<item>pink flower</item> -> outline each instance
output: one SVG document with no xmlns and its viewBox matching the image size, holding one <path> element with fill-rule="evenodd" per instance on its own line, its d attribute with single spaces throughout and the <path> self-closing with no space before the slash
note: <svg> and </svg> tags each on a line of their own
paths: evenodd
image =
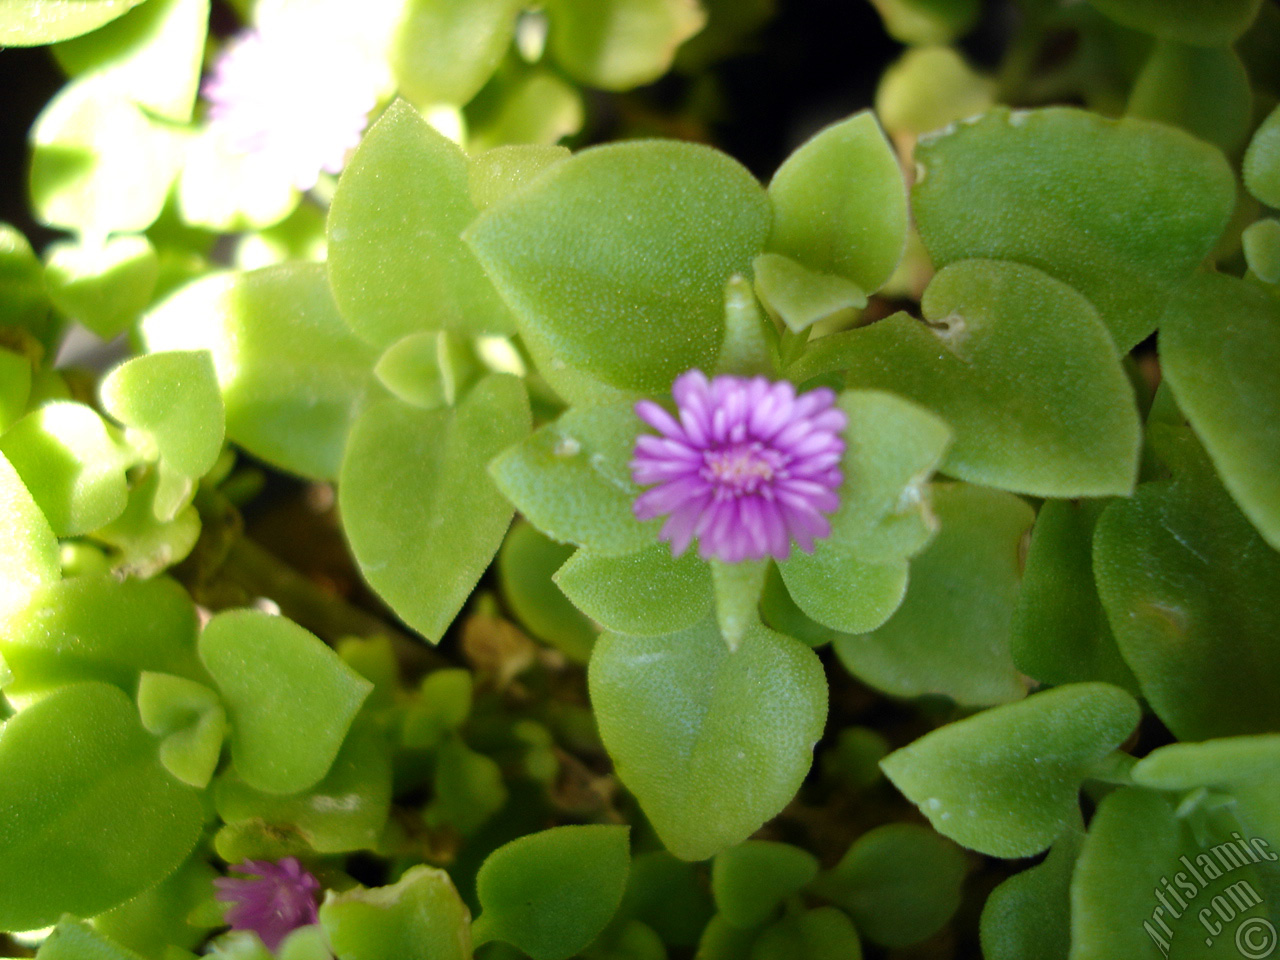
<svg viewBox="0 0 1280 960">
<path fill-rule="evenodd" d="M 247 875 L 254 879 L 219 878 L 214 881 L 219 902 L 234 904 L 226 912 L 227 921 L 235 929 L 256 932 L 267 948 L 274 951 L 290 932 L 300 927 L 316 923 L 318 919 L 316 895 L 320 889 L 319 881 L 302 867 L 297 858 L 289 857 L 275 863 L 259 860 L 249 860 L 230 868 L 235 872 Z"/>
<path fill-rule="evenodd" d="M 209 103 L 209 126 L 237 153 L 251 155 L 301 191 L 314 187 L 320 172 L 340 173 L 349 153 L 358 145 L 370 112 L 377 103 L 377 78 L 358 47 L 303 17 L 280 17 L 261 27 L 244 31 L 224 47 L 201 91 Z"/>
<path fill-rule="evenodd" d="M 838 509 L 839 465 L 845 446 L 839 434 L 846 426 L 846 414 L 834 407 L 835 395 L 830 389 L 815 389 L 797 397 L 793 384 L 721 375 L 709 381 L 701 371 L 691 369 L 676 379 L 673 388 L 678 420 L 653 401 L 638 402 L 635 413 L 661 434 L 638 437 L 631 466 L 634 481 L 641 486 L 656 484 L 636 500 L 633 511 L 639 520 L 668 516 L 659 536 L 671 543 L 674 556 L 682 554 L 696 536 L 700 556 L 732 563 L 769 556 L 785 560 L 794 540 L 805 552 L 812 552 L 815 539 L 830 535 L 830 525 L 824 514 Z"/>
</svg>

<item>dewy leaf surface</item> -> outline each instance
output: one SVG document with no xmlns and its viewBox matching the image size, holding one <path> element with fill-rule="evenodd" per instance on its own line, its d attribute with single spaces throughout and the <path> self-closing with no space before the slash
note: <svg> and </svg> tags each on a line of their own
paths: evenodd
<svg viewBox="0 0 1280 960">
<path fill-rule="evenodd" d="M 427 411 L 392 398 L 369 408 L 353 427 L 339 485 L 339 501 L 346 533 L 363 575 L 378 594 L 411 626 L 433 642 L 438 642 L 498 550 L 514 511 L 487 474 L 487 464 L 496 454 L 524 438 L 530 427 L 530 413 L 524 385 L 514 377 L 504 374 L 485 377 L 457 407 Z"/>
<path fill-rule="evenodd" d="M 726 156 L 702 146 L 672 141 L 637 141 L 592 148 L 554 166 L 527 187 L 486 210 L 465 234 L 521 326 L 562 362 L 618 387 L 665 394 L 678 374 L 693 367 L 708 369 L 721 345 L 725 284 L 734 273 L 749 275 L 751 262 L 764 247 L 772 214 L 763 190 L 745 169 Z"/>
<path fill-rule="evenodd" d="M 636 795 L 667 849 L 684 860 L 702 860 L 746 838 L 790 801 L 811 764 L 812 752 L 826 720 L 826 685 L 821 664 L 811 650 L 799 642 L 759 626 L 748 629 L 735 653 L 729 650 L 712 619 L 681 633 L 640 638 L 605 632 L 597 642 L 589 670 L 591 697 L 602 737 L 622 781 Z"/>
<path fill-rule="evenodd" d="M 1093 766 L 1111 753 L 1135 729 L 1142 712 L 1130 694 L 1104 683 L 1068 684 L 945 726 L 890 755 L 880 764 L 888 777 L 920 809 L 938 831 L 965 846 L 991 856 L 1010 858 L 1031 856 L 1047 848 L 1078 812 L 1078 788 Z"/>
<path fill-rule="evenodd" d="M 974 121 L 959 124 L 921 142 L 916 151 L 918 174 L 912 195 L 914 213 L 925 245 L 938 268 L 964 258 L 1008 259 L 1034 266 L 1077 288 L 1094 304 L 1122 351 L 1127 351 L 1154 330 L 1164 304 L 1177 284 L 1189 277 L 1216 244 L 1235 208 L 1235 176 L 1218 150 L 1182 132 L 1152 122 L 1132 119 L 1115 121 L 1069 107 L 1013 112 L 1000 107 Z"/>
</svg>

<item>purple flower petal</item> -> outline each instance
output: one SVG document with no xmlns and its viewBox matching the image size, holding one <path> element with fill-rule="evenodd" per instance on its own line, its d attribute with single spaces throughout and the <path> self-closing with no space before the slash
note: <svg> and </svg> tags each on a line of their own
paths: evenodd
<svg viewBox="0 0 1280 960">
<path fill-rule="evenodd" d="M 634 514 L 642 520 L 668 515 L 660 535 L 678 556 L 697 538 L 699 555 L 732 563 L 748 559 L 787 558 L 793 541 L 806 551 L 812 551 L 814 540 L 831 534 L 827 515 L 839 507 L 840 463 L 845 447 L 841 434 L 848 422 L 832 391 L 823 387 L 798 396 L 790 382 L 722 376 L 709 380 L 699 370 L 689 370 L 676 379 L 672 392 L 677 408 L 675 417 L 651 400 L 636 404 L 637 415 L 662 435 L 638 437 L 631 466 L 634 483 L 651 487 L 635 501 Z"/>
<path fill-rule="evenodd" d="M 220 878 L 214 881 L 218 901 L 230 904 L 226 912 L 227 921 L 234 929 L 255 931 L 267 948 L 274 951 L 291 931 L 318 922 L 316 896 L 320 889 L 319 881 L 302 867 L 296 858 L 289 857 L 277 862 L 250 860 L 234 866 L 231 870 L 254 879 Z"/>
</svg>

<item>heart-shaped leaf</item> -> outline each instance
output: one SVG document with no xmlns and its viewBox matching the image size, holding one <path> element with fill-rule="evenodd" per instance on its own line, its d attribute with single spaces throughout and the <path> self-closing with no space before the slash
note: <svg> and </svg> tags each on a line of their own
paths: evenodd
<svg viewBox="0 0 1280 960">
<path fill-rule="evenodd" d="M 748 172 L 725 155 L 698 145 L 668 141 L 639 141 L 592 148 L 554 166 L 531 184 L 484 212 L 465 234 L 515 315 L 523 333 L 531 334 L 560 363 L 582 369 L 611 385 L 655 393 L 668 392 L 675 376 L 691 368 L 710 369 L 721 343 L 725 283 L 734 273 L 749 275 L 751 262 L 764 246 L 772 216 L 764 192 Z"/>
<path fill-rule="evenodd" d="M 100 245 L 66 243 L 54 244 L 46 254 L 45 282 L 51 300 L 67 315 L 79 321 L 103 339 L 111 339 L 129 327 L 149 303 L 159 275 L 159 268 L 156 251 L 144 236 L 118 236 Z"/>
<path fill-rule="evenodd" d="M 924 324 L 901 313 L 867 327 L 818 340 L 789 372 L 797 381 L 840 369 L 847 370 L 847 385 L 892 391 L 935 411 L 954 430 L 955 440 L 941 469 L 963 480 L 1039 496 L 1097 496 L 1129 492 L 1136 477 L 1140 432 L 1132 387 L 1121 367 L 1114 344 L 1091 305 L 1079 293 L 1035 269 L 1007 261 L 966 261 L 949 266 L 934 277 L 923 298 Z"/>
<path fill-rule="evenodd" d="M 623 782 L 634 792 L 668 850 L 685 860 L 705 859 L 745 839 L 791 799 L 807 771 L 826 718 L 826 684 L 821 665 L 809 647 L 759 626 L 748 629 L 737 651 L 729 651 L 713 619 L 680 633 L 647 637 L 604 633 L 595 645 L 588 677 L 601 735 Z"/>
<path fill-rule="evenodd" d="M 771 841 L 749 840 L 716 855 L 712 865 L 711 888 L 720 916 L 727 922 L 740 928 L 751 929 L 768 922 L 785 899 L 799 892 L 818 875 L 819 863 L 813 854 L 792 845 Z"/>
<path fill-rule="evenodd" d="M 1069 684 L 950 724 L 893 753 L 881 763 L 888 778 L 920 809 L 938 831 L 961 844 L 991 856 L 1011 858 L 1030 856 L 1047 848 L 1078 812 L 1078 788 L 1092 767 L 1113 751 L 1133 731 L 1142 713 L 1133 697 L 1118 688 L 1099 683 Z"/>
<path fill-rule="evenodd" d="M 509 375 L 492 375 L 479 382 L 457 408 L 426 410 L 392 399 L 370 407 L 353 427 L 339 485 L 339 501 L 347 536 L 365 579 L 409 625 L 437 643 L 497 552 L 513 512 L 485 470 L 490 459 L 528 434 L 530 414 L 523 383 Z"/>
<path fill-rule="evenodd" d="M 1232 214 L 1236 198 L 1235 179 L 1220 151 L 1184 133 L 1156 123 L 1133 119 L 1115 121 L 1069 107 L 1013 112 L 999 107 L 972 123 L 960 124 L 920 143 L 915 154 L 919 172 L 912 194 L 914 214 L 927 249 L 938 268 L 962 259 L 985 257 L 1017 261 L 1034 266 L 1073 286 L 1091 300 L 1123 352 L 1152 332 L 1170 292 L 1193 273 L 1217 242 Z"/>
<path fill-rule="evenodd" d="M 678 0 L 551 0 L 548 11 L 554 23 L 549 39 L 552 53 L 568 73 L 583 84 L 608 90 L 624 90 L 654 81 L 668 71 L 679 45 L 701 30 L 706 22 L 706 14 L 699 4 Z"/>
<path fill-rule="evenodd" d="M 1071 824 L 1055 842 L 1042 862 L 1007 879 L 990 894 L 981 914 L 980 931 L 983 954 L 989 960 L 1067 960 L 1071 945 L 1071 878 L 1084 837 L 1083 828 Z"/>
<path fill-rule="evenodd" d="M 367 890 L 359 887 L 329 897 L 320 908 L 319 919 L 331 947 L 342 960 L 375 960 L 379 958 L 431 957 L 435 960 L 468 960 L 472 956 L 469 912 L 445 871 L 422 865 L 408 869 L 396 884 Z"/>
</svg>

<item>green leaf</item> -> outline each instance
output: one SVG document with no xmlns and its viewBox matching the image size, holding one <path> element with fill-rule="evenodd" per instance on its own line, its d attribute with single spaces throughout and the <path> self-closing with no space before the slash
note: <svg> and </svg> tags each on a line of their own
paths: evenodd
<svg viewBox="0 0 1280 960">
<path fill-rule="evenodd" d="M 980 930 L 983 955 L 989 960 L 1067 960 L 1071 945 L 1071 878 L 1085 834 L 1079 825 L 1069 825 L 1055 842 L 1042 862 L 1007 879 L 990 894 L 981 914 Z"/>
<path fill-rule="evenodd" d="M 545 170 L 569 158 L 570 152 L 566 147 L 540 144 L 514 144 L 494 147 L 470 157 L 468 172 L 469 193 L 477 210 L 485 210 L 535 178 Z"/>
<path fill-rule="evenodd" d="M 790 801 L 810 766 L 812 751 L 826 720 L 826 685 L 821 665 L 814 653 L 798 641 L 757 626 L 748 630 L 737 652 L 730 652 L 712 619 L 683 632 L 653 637 L 636 637 L 605 633 L 597 642 L 589 670 L 590 693 L 602 737 L 622 781 L 636 795 L 666 848 L 683 860 L 705 859 L 746 838 Z"/>
<path fill-rule="evenodd" d="M 751 929 L 768 922 L 786 899 L 797 893 L 817 876 L 819 868 L 817 858 L 807 851 L 788 844 L 768 841 L 750 840 L 716 854 L 712 865 L 711 888 L 720 917 L 726 922 L 740 928 Z"/>
<path fill-rule="evenodd" d="M 1182 410 L 1206 448 L 1226 488 L 1269 545 L 1280 550 L 1280 481 L 1274 468 L 1280 460 L 1280 432 L 1274 425 L 1280 421 L 1280 306 L 1273 296 L 1226 275 L 1205 275 L 1196 278 L 1179 291 L 1167 310 L 1160 337 L 1162 369 Z"/>
<path fill-rule="evenodd" d="M 93 928 L 124 946 L 154 960 L 182 960 L 187 955 L 178 953 L 179 949 L 194 949 L 207 938 L 209 930 L 222 923 L 222 906 L 214 900 L 215 889 L 212 882 L 217 875 L 200 854 L 195 854 L 176 871 L 160 883 L 127 902 L 93 919 Z M 211 905 L 217 911 L 213 917 L 209 915 Z M 71 960 L 83 960 L 81 953 Z"/>
<path fill-rule="evenodd" d="M 148 117 L 141 107 L 119 95 L 108 80 L 92 74 L 68 84 L 43 110 L 31 132 L 32 153 L 30 183 L 33 209 L 42 223 L 98 237 L 115 232 L 137 232 L 148 228 L 159 216 L 181 164 L 181 144 L 175 131 Z"/>
<path fill-rule="evenodd" d="M 1231 153 L 1244 144 L 1252 127 L 1252 94 L 1246 69 L 1238 54 L 1231 47 L 1192 46 L 1174 41 L 1161 41 L 1156 44 L 1134 84 L 1127 109 L 1128 116 L 1158 121 L 1178 127 Z"/>
<path fill-rule="evenodd" d="M 334 306 L 322 264 L 287 264 L 250 272 L 214 274 L 184 288 L 154 309 L 142 322 L 143 336 L 149 351 L 210 350 L 226 410 L 226 436 L 256 456 L 285 469 L 314 479 L 336 478 L 351 424 L 373 397 L 383 396 L 371 372 L 378 353 L 351 334 Z"/>
<path fill-rule="evenodd" d="M 1280 208 L 1280 107 L 1276 107 L 1255 131 L 1245 156 L 1243 166 L 1244 183 L 1251 194 L 1262 202 L 1273 208 Z"/>
<path fill-rule="evenodd" d="M 751 960 L 862 960 L 862 951 L 858 933 L 848 916 L 841 911 L 831 907 L 821 907 L 794 915 L 789 915 L 761 933 L 751 949 Z"/>
<path fill-rule="evenodd" d="M 41 945 L 36 954 L 37 960 L 82 960 L 87 957 L 93 960 L 144 960 L 141 956 L 133 951 L 125 948 L 86 923 L 65 915 Z"/>
<path fill-rule="evenodd" d="M 556 573 L 554 579 L 572 602 L 588 616 L 608 629 L 625 634 L 648 635 L 670 633 L 689 628 L 712 614 L 714 598 L 709 565 L 690 550 L 678 558 L 672 556 L 669 545 L 658 542 L 636 553 L 617 557 L 599 556 L 587 550 L 578 550 Z"/>
<path fill-rule="evenodd" d="M 127 12 L 143 0 L 8 0 L 0 11 L 0 46 L 36 46 L 67 39 L 96 29 Z"/>
<path fill-rule="evenodd" d="M 726 283 L 724 298 L 725 331 L 715 369 L 717 373 L 727 373 L 744 377 L 759 376 L 775 379 L 779 376 L 779 335 L 777 329 L 761 310 L 751 283 L 742 275 L 733 275 Z"/>
<path fill-rule="evenodd" d="M 1274 731 L 1280 724 L 1280 705 L 1270 693 L 1280 682 L 1280 659 L 1273 641 L 1280 627 L 1280 554 L 1267 545 L 1230 500 L 1205 463 L 1171 480 L 1142 485 L 1131 499 L 1113 501 L 1099 519 L 1094 540 L 1094 566 L 1099 592 L 1120 649 L 1156 714 L 1180 739 L 1195 739 Z"/>
<path fill-rule="evenodd" d="M 402 744 L 411 749 L 434 749 L 449 733 L 458 731 L 471 711 L 473 691 L 472 677 L 468 670 L 456 668 L 433 670 L 422 679 L 416 699 L 405 710 L 402 728 Z"/>
<path fill-rule="evenodd" d="M 527 523 L 518 522 L 510 531 L 498 555 L 497 568 L 503 596 L 521 624 L 530 634 L 554 647 L 576 662 L 586 663 L 598 633 L 587 617 L 578 611 L 553 579 L 574 552 L 572 547 L 555 543 Z"/>
<path fill-rule="evenodd" d="M 71 401 L 53 401 L 40 406 L 9 428 L 0 438 L 0 451 L 14 468 L 58 536 L 72 536 L 92 531 L 114 520 L 125 508 L 128 492 L 125 471 L 129 464 L 126 451 L 115 442 L 102 418 L 89 406 Z"/>
<path fill-rule="evenodd" d="M 427 866 L 415 866 L 405 872 L 396 884 L 369 890 L 358 888 L 328 897 L 319 910 L 321 924 L 339 960 L 383 960 L 429 957 L 433 960 L 470 960 L 472 955 L 469 914 L 446 872 Z"/>
<path fill-rule="evenodd" d="M 512 944 L 535 960 L 564 960 L 590 944 L 604 929 L 621 904 L 630 865 L 628 826 L 563 826 L 520 837 L 497 849 L 486 859 L 476 878 L 476 890 L 483 911 L 475 924 L 475 936 L 480 943 L 498 939 Z"/>
<path fill-rule="evenodd" d="M 509 795 L 503 781 L 502 771 L 493 759 L 471 749 L 458 737 L 448 739 L 437 748 L 434 785 L 435 796 L 424 815 L 424 820 L 430 827 L 451 826 L 464 837 L 472 836 L 505 805 Z"/>
<path fill-rule="evenodd" d="M 790 597 L 804 614 L 826 627 L 846 633 L 865 633 L 882 625 L 898 608 L 906 595 L 908 580 L 908 565 L 905 559 L 876 563 L 865 561 L 838 539 L 830 538 L 818 542 L 813 554 L 797 552 L 778 566 Z"/>
<path fill-rule="evenodd" d="M 551 0 L 547 10 L 553 22 L 548 44 L 554 57 L 572 77 L 585 85 L 613 91 L 625 90 L 655 81 L 669 70 L 679 45 L 701 30 L 707 19 L 699 3 L 688 0 Z"/>
<path fill-rule="evenodd" d="M 26 411 L 30 399 L 33 376 L 33 363 L 27 356 L 0 347 L 0 434 L 4 431 Z"/>
<path fill-rule="evenodd" d="M 836 866 L 822 875 L 811 889 L 849 912 L 861 935 L 887 947 L 903 947 L 927 939 L 944 926 L 960 906 L 961 890 L 968 867 L 964 853 L 951 842 L 928 829 L 914 824 L 898 823 L 878 827 L 862 835 L 847 851 Z"/>
<path fill-rule="evenodd" d="M 198 90 L 209 19 L 210 0 L 152 0 L 92 34 L 58 44 L 52 51 L 67 75 L 75 77 L 92 72 L 110 84 L 122 97 L 135 103 L 151 114 L 179 123 L 190 122 Z"/>
<path fill-rule="evenodd" d="M 137 357 L 113 369 L 101 383 L 99 389 L 104 409 L 121 423 L 146 432 L 153 440 L 164 465 L 185 477 L 200 478 L 212 469 L 222 448 L 225 414 L 211 353 L 205 350 L 160 352 Z"/>
<path fill-rule="evenodd" d="M 175 870 L 198 840 L 204 815 L 197 792 L 171 778 L 156 759 L 155 741 L 143 730 L 132 703 L 116 687 L 88 682 L 60 689 L 7 720 L 0 735 L 0 821 L 7 825 L 0 837 L 0 869 L 6 877 L 22 877 L 22 884 L 11 885 L 0 905 L 0 929 L 31 930 L 53 923 L 64 912 L 90 917 L 137 895 Z"/>
<path fill-rule="evenodd" d="M 1219 0 L 1213 3 L 1205 3 L 1200 0 L 1088 0 L 1094 7 L 1124 26 L 1150 33 L 1161 39 L 1176 40 L 1186 43 L 1213 46 L 1231 43 L 1250 26 L 1261 5 L 1261 0 Z"/>
<path fill-rule="evenodd" d="M 642 523 L 635 518 L 632 505 L 642 490 L 632 482 L 629 462 L 643 425 L 628 402 L 596 407 L 575 407 L 496 458 L 488 470 L 504 496 L 533 524 L 556 540 L 582 545 L 599 554 L 613 556 L 632 553 L 653 544 L 659 524 L 656 520 Z"/>
<path fill-rule="evenodd" d="M 266 793 L 289 794 L 313 787 L 328 772 L 353 720 L 372 687 L 314 635 L 285 618 L 250 610 L 232 610 L 214 615 L 199 638 L 199 655 L 220 689 L 231 724 L 230 748 L 237 772 L 247 784 Z"/>
<path fill-rule="evenodd" d="M 198 788 L 207 786 L 221 756 L 221 749 L 227 730 L 226 713 L 217 694 L 204 685 L 185 678 L 157 672 L 142 672 L 137 689 L 137 700 L 141 721 L 148 732 L 164 738 L 160 747 L 160 760 L 167 770 L 183 782 Z"/>
<path fill-rule="evenodd" d="M 1280 220 L 1268 218 L 1257 221 L 1244 230 L 1242 236 L 1243 250 L 1249 269 L 1266 283 L 1280 283 Z"/>
<path fill-rule="evenodd" d="M 309 789 L 285 796 L 262 792 L 246 784 L 235 768 L 220 774 L 212 794 L 219 818 L 232 827 L 244 821 L 262 821 L 273 833 L 299 836 L 310 849 L 322 854 L 377 849 L 389 813 L 392 787 L 391 750 L 385 736 L 370 721 L 356 720 L 325 777 Z"/>
<path fill-rule="evenodd" d="M 709 369 L 722 343 L 725 282 L 735 273 L 749 275 L 751 261 L 764 247 L 771 213 L 762 189 L 745 169 L 724 155 L 695 144 L 662 141 L 637 141 L 592 148 L 554 166 L 526 187 L 483 213 L 465 235 L 514 313 L 523 333 L 542 342 L 548 355 L 619 388 L 667 393 L 675 376 L 693 367 Z"/>
<path fill-rule="evenodd" d="M 710 564 L 717 623 L 722 638 L 732 651 L 736 651 L 748 629 L 760 623 L 759 606 L 769 565 L 769 560 L 751 560 L 734 563 L 726 563 L 713 559 Z"/>
<path fill-rule="evenodd" d="M 665 942 L 673 946 L 695 946 L 715 907 L 701 871 L 696 865 L 679 860 L 664 850 L 654 850 L 633 856 L 626 892 L 618 915 L 636 917 L 657 932 Z"/>
<path fill-rule="evenodd" d="M 129 327 L 151 300 L 159 273 L 156 251 L 144 236 L 118 236 L 100 245 L 54 244 L 46 254 L 45 284 L 50 298 L 60 310 L 82 323 L 100 337 L 109 340 Z"/>
<path fill-rule="evenodd" d="M 1021 578 L 1019 552 L 1034 515 L 1026 503 L 1010 494 L 967 485 L 942 485 L 935 489 L 934 502 L 942 526 L 938 537 L 913 562 L 903 604 L 882 626 L 867 635 L 837 637 L 835 649 L 845 667 L 860 679 L 895 696 L 947 695 L 961 705 L 973 706 L 1007 702 L 1021 698 L 1026 692 L 1009 650 L 1012 621 Z"/>
<path fill-rule="evenodd" d="M 551 146 L 581 130 L 586 115 L 582 94 L 557 71 L 509 58 L 496 75 L 467 107 L 469 150 L 473 153 L 511 145 Z"/>
<path fill-rule="evenodd" d="M 934 277 L 923 297 L 924 323 L 900 313 L 867 327 L 818 340 L 790 371 L 798 381 L 833 370 L 846 369 L 848 386 L 893 391 L 936 412 L 953 428 L 955 440 L 941 469 L 959 479 L 1038 496 L 1075 497 L 1129 493 L 1136 478 L 1141 431 L 1132 389 L 1111 339 L 1089 302 L 1074 290 L 1033 268 L 1006 261 L 966 261 L 948 266 Z"/>
<path fill-rule="evenodd" d="M 820 131 L 799 148 L 779 168 L 768 189 L 775 213 L 768 249 L 791 257 L 812 270 L 844 277 L 868 294 L 880 288 L 894 271 L 905 249 L 907 225 L 907 196 L 897 159 L 872 112 L 863 112 Z"/>
<path fill-rule="evenodd" d="M 31 496 L 22 479 L 6 457 L 0 452 L 0 616 L 25 603 L 28 595 L 41 586 L 58 580 L 61 575 L 58 540 L 39 506 Z"/>
<path fill-rule="evenodd" d="M 448 329 L 463 332 L 510 333 L 511 318 L 473 255 L 458 236 L 477 214 L 469 195 L 467 159 L 460 148 L 434 129 L 405 101 L 393 103 L 365 137 L 343 173 L 330 209 L 327 231 L 329 274 L 337 307 L 358 335 L 382 348 L 409 334 L 424 330 Z"/>
<path fill-rule="evenodd" d="M 967 847 L 991 856 L 1010 858 L 1031 856 L 1047 848 L 1078 813 L 1078 788 L 1093 767 L 1129 736 L 1142 715 L 1134 698 L 1118 688 L 1102 683 L 1069 684 L 944 726 L 890 755 L 881 764 L 887 776 L 921 811 L 939 832 Z"/>
<path fill-rule="evenodd" d="M 927 46 L 909 49 L 882 74 L 876 94 L 875 110 L 885 128 L 894 133 L 925 134 L 961 120 L 984 113 L 993 106 L 997 93 L 995 81 L 975 71 L 954 48 L 939 46 Z"/>
<path fill-rule="evenodd" d="M 867 300 L 864 291 L 855 284 L 841 277 L 812 270 L 781 254 L 766 253 L 757 257 L 753 263 L 756 291 L 762 302 L 794 332 L 802 332 L 816 323 L 842 311 L 865 308 Z"/>
<path fill-rule="evenodd" d="M 1092 552 L 1094 527 L 1107 501 L 1045 501 L 1039 512 L 1026 556 L 1023 580 L 1013 621 L 1010 643 L 1013 660 L 1018 669 L 1046 685 L 1089 681 L 1104 681 L 1138 694 L 1137 680 L 1121 656 L 1094 583 Z"/>
<path fill-rule="evenodd" d="M 194 483 L 186 478 L 169 476 L 167 484 L 162 483 L 161 471 L 149 468 L 140 477 L 129 495 L 124 512 L 110 523 L 92 532 L 92 540 L 112 547 L 111 568 L 115 575 L 149 578 L 182 561 L 191 553 L 201 532 L 201 519 L 194 506 L 182 506 L 194 493 Z M 160 519 L 171 514 L 170 519 Z"/>
<path fill-rule="evenodd" d="M 508 375 L 491 375 L 482 380 L 457 408 L 426 411 L 392 399 L 369 408 L 353 427 L 339 485 L 339 501 L 347 536 L 364 578 L 404 621 L 433 642 L 438 642 L 498 550 L 513 513 L 487 474 L 486 465 L 499 452 L 522 438 L 529 429 L 530 414 L 523 383 Z"/>
<path fill-rule="evenodd" d="M 493 73 L 511 43 L 521 5 L 517 0 L 484 0 L 462 4 L 439 0 L 411 0 L 405 7 L 396 32 L 392 54 L 393 69 L 400 93 L 417 105 L 446 103 L 461 105 L 471 100 Z"/>
<path fill-rule="evenodd" d="M 1136 118 L 1114 121 L 1081 110 L 1061 108 L 1014 112 L 999 107 L 972 123 L 958 125 L 920 143 L 915 153 L 919 171 L 913 191 L 913 210 L 926 247 L 938 268 L 963 259 L 983 257 L 1018 261 L 1040 269 L 1073 286 L 1091 300 L 1124 352 L 1153 331 L 1170 292 L 1196 269 L 1214 247 L 1231 217 L 1236 198 L 1235 179 L 1220 152 L 1180 131 Z"/>
<path fill-rule="evenodd" d="M 921 45 L 948 44 L 965 34 L 975 24 L 981 8 L 980 0 L 871 0 L 883 19 L 886 31 L 894 38 L 904 43 Z"/>
<path fill-rule="evenodd" d="M 55 337 L 59 331 L 45 291 L 43 269 L 25 236 L 9 224 L 0 222 L 0 324 L 29 330 L 48 350 L 56 346 Z"/>
</svg>

